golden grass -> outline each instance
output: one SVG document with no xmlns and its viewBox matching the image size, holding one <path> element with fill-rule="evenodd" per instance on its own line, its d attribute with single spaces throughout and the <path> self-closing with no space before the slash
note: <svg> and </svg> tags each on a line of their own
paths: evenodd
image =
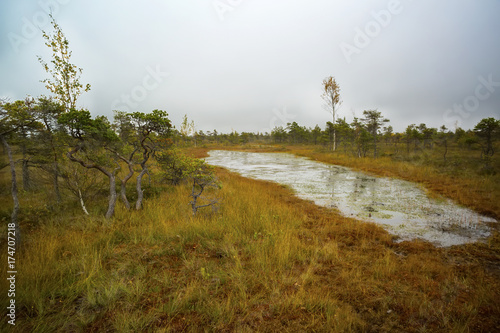
<svg viewBox="0 0 500 333">
<path fill-rule="evenodd" d="M 67 211 L 42 216 L 26 234 L 24 251 L 17 256 L 19 270 L 16 296 L 17 314 L 16 327 L 10 327 L 3 319 L 0 328 L 16 332 L 87 331 L 111 331 L 124 332 L 153 331 L 162 332 L 185 331 L 243 332 L 250 331 L 285 332 L 315 331 L 322 332 L 490 332 L 500 329 L 500 277 L 498 269 L 500 243 L 498 233 L 486 245 L 481 243 L 442 249 L 423 242 L 394 243 L 392 236 L 374 224 L 358 222 L 294 197 L 287 189 L 275 184 L 246 179 L 218 168 L 222 185 L 219 213 L 204 212 L 193 217 L 188 204 L 189 187 L 185 186 L 172 187 L 157 197 L 146 200 L 142 211 L 127 211 L 118 204 L 115 218 L 110 222 L 100 218 L 79 216 L 79 212 Z M 1 245 L 0 262 L 7 262 L 5 245 Z M 6 279 L 2 277 L 0 288 L 5 291 Z M 1 293 L 0 304 L 6 304 L 6 295 Z M 205 152 L 200 149 L 192 152 L 199 156 Z"/>
</svg>

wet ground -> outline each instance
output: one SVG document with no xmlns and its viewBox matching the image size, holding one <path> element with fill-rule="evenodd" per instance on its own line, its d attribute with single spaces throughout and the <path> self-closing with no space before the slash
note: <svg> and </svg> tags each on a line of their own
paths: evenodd
<svg viewBox="0 0 500 333">
<path fill-rule="evenodd" d="M 422 187 L 417 184 L 393 178 L 371 176 L 348 168 L 310 160 L 306 158 L 284 153 L 254 153 L 216 150 L 209 152 L 209 157 L 205 159 L 209 164 L 223 167 L 249 178 L 271 181 L 290 187 L 300 198 L 311 200 L 319 205 L 337 209 L 344 215 L 380 224 L 391 233 L 398 236 L 400 241 L 418 238 L 429 241 L 438 246 L 448 246 L 474 242 L 487 238 L 490 234 L 489 223 L 495 223 L 495 220 L 458 205 L 445 198 L 430 198 Z"/>
</svg>

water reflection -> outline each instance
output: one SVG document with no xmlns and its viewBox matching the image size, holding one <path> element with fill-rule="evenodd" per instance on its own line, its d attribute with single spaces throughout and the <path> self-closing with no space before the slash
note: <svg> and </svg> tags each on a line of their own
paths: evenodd
<svg viewBox="0 0 500 333">
<path fill-rule="evenodd" d="M 322 163 L 284 153 L 252 153 L 228 151 L 211 151 L 206 159 L 209 164 L 221 166 L 251 178 L 273 181 L 291 187 L 299 197 L 313 201 L 319 205 L 338 209 L 344 215 L 379 223 L 402 240 L 421 238 L 432 242 L 439 246 L 447 246 L 477 241 L 490 235 L 490 229 L 487 224 L 496 221 L 459 206 L 446 199 L 430 199 L 419 185 L 396 179 L 370 176 L 344 167 Z"/>
</svg>

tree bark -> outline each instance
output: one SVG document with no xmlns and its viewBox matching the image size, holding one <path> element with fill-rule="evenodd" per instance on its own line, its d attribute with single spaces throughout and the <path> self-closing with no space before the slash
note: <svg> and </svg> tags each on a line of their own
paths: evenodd
<svg viewBox="0 0 500 333">
<path fill-rule="evenodd" d="M 129 172 L 121 181 L 120 195 L 121 199 L 128 210 L 131 208 L 130 204 L 126 195 L 126 184 L 132 177 L 134 173 L 132 160 L 134 155 L 137 150 L 136 148 L 131 154 L 128 160 L 117 152 L 111 149 L 107 149 L 110 151 L 114 153 L 119 158 L 126 163 L 127 163 L 129 170 Z"/>
<path fill-rule="evenodd" d="M 54 191 L 56 196 L 56 200 L 59 205 L 61 202 L 61 196 L 59 186 L 59 173 L 58 156 L 55 145 L 54 140 L 54 135 L 52 129 L 48 120 L 45 116 L 43 120 L 49 134 L 50 140 L 51 149 L 53 154 L 53 164 L 54 168 L 53 173 L 53 181 Z M 83 210 L 86 211 L 86 209 Z M 88 216 L 88 211 L 87 214 Z"/>
<path fill-rule="evenodd" d="M 109 196 L 108 208 L 107 212 L 105 216 L 108 219 L 112 217 L 113 216 L 116 204 L 117 197 L 116 188 L 116 182 L 115 178 L 116 178 L 114 173 L 109 173 L 108 177 L 109 177 L 110 197 Z"/>
<path fill-rule="evenodd" d="M 332 95 L 332 106 L 333 126 L 333 151 L 336 151 L 336 127 L 335 129 L 336 114 L 335 101 Z"/>
<path fill-rule="evenodd" d="M 144 174 L 148 173 L 147 167 L 146 164 L 149 159 L 150 154 L 150 150 L 146 144 L 145 143 L 147 136 L 145 136 L 141 141 L 141 146 L 143 150 L 143 159 L 140 164 L 142 169 L 140 173 L 137 178 L 136 184 L 136 188 L 138 196 L 135 206 L 136 210 L 140 210 L 142 206 L 143 196 L 142 183 L 142 179 L 144 175 Z"/>
<path fill-rule="evenodd" d="M 132 167 L 129 164 L 129 170 L 130 170 L 126 177 L 121 180 L 121 185 L 120 196 L 124 204 L 128 210 L 131 208 L 131 207 L 126 195 L 126 184 L 128 180 L 132 177 L 134 172 Z"/>
<path fill-rule="evenodd" d="M 147 169 L 145 165 L 144 165 L 142 170 L 140 174 L 137 177 L 136 188 L 138 196 L 135 207 L 137 209 L 135 210 L 140 210 L 142 206 L 143 197 L 142 182 L 143 175 L 147 173 Z"/>
<path fill-rule="evenodd" d="M 78 195 L 79 195 L 80 202 L 82 209 L 86 215 L 90 215 L 89 214 L 86 208 L 81 191 L 79 187 L 78 186 L 77 184 Z"/>
<path fill-rule="evenodd" d="M 98 170 L 104 174 L 109 178 L 110 189 L 110 195 L 108 203 L 108 209 L 105 216 L 108 219 L 114 215 L 114 211 L 116 203 L 117 196 L 116 191 L 116 179 L 115 175 L 117 168 L 112 173 L 101 166 L 93 163 L 87 163 L 84 161 L 75 157 L 74 154 L 81 150 L 81 146 L 77 146 L 72 150 L 67 153 L 68 158 L 72 161 L 78 163 L 84 167 L 89 169 L 93 168 Z"/>
<path fill-rule="evenodd" d="M 13 211 L 11 215 L 11 221 L 14 225 L 15 232 L 16 246 L 19 247 L 20 245 L 21 236 L 20 229 L 18 221 L 18 215 L 20 207 L 18 196 L 17 181 L 15 167 L 15 163 L 13 159 L 12 152 L 10 146 L 4 136 L 0 134 L 0 138 L 7 154 L 8 155 L 9 163 L 11 171 L 11 193 L 13 200 Z"/>
</svg>

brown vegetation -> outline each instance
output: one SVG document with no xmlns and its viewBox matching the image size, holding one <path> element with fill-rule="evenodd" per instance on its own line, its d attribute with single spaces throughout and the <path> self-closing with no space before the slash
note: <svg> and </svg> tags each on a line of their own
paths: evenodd
<svg viewBox="0 0 500 333">
<path fill-rule="evenodd" d="M 77 208 L 56 214 L 45 214 L 34 194 L 21 196 L 22 207 L 28 207 L 20 216 L 21 226 L 26 232 L 26 248 L 18 257 L 19 270 L 16 301 L 18 317 L 13 331 L 192 331 L 245 331 L 428 332 L 492 332 L 500 329 L 500 237 L 498 232 L 486 242 L 448 248 L 438 248 L 421 241 L 396 243 L 392 236 L 375 224 L 361 222 L 341 216 L 336 212 L 297 198 L 287 189 L 276 184 L 247 179 L 219 168 L 217 173 L 223 187 L 220 191 L 220 211 L 216 214 L 206 212 L 193 216 L 188 203 L 191 188 L 188 184 L 172 187 L 145 201 L 143 211 L 130 211 L 119 205 L 111 224 L 102 218 L 82 216 Z M 321 160 L 331 155 L 297 147 L 287 149 Z M 370 171 L 384 170 L 389 176 L 404 164 L 383 168 L 383 158 L 378 170 L 373 162 Z M 406 175 L 426 175 L 408 165 Z M 193 156 L 203 156 L 207 150 L 197 148 L 190 151 Z M 2 191 L 2 202 L 8 202 L 8 191 Z M 6 262 L 5 245 L 2 245 L 1 261 Z M 496 208 L 482 204 L 494 213 Z M 2 277 L 2 291 L 7 281 Z M 0 325 L 4 329 L 7 325 L 5 319 Z M 1 295 L 1 303 L 5 303 L 5 295 Z"/>
</svg>

